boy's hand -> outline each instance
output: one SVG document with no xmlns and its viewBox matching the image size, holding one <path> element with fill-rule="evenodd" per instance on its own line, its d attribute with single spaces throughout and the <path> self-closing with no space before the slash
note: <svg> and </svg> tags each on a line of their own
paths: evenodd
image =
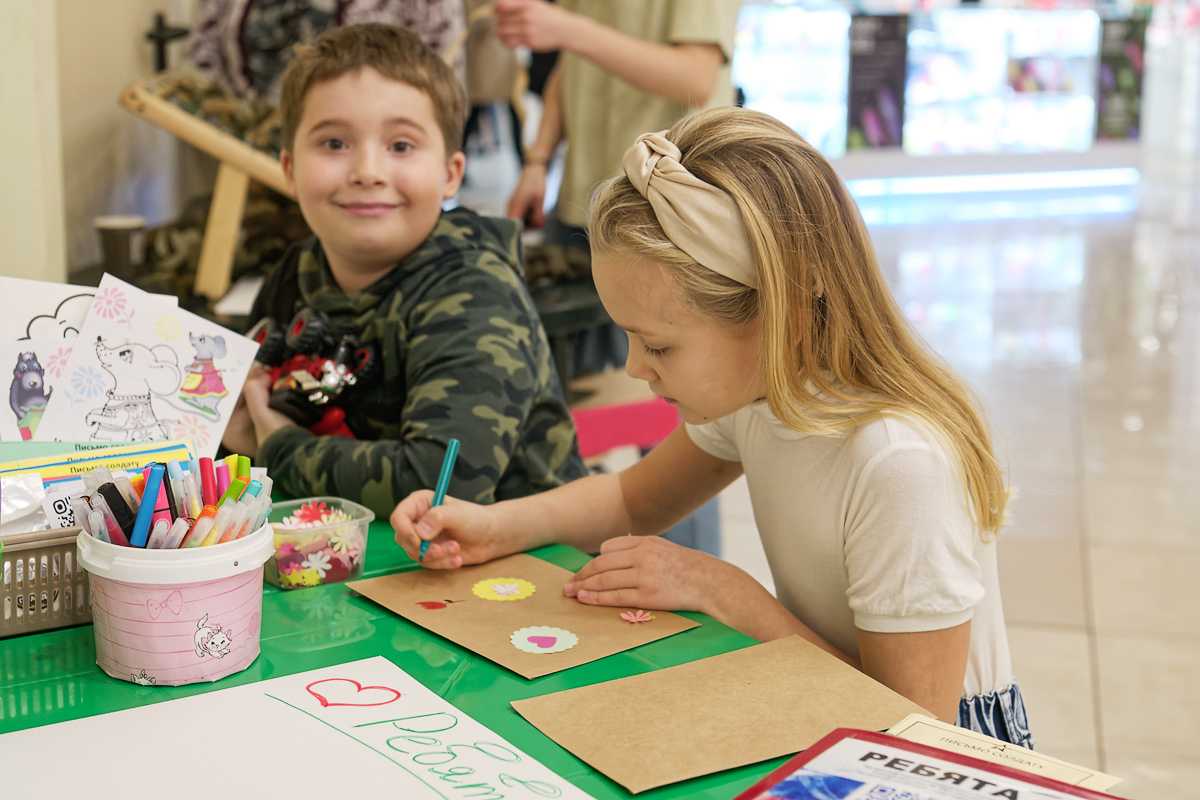
<svg viewBox="0 0 1200 800">
<path fill-rule="evenodd" d="M 479 564 L 516 551 L 507 548 L 496 539 L 491 508 L 446 496 L 443 506 L 432 508 L 433 492 L 427 489 L 412 493 L 399 503 L 389 519 L 395 532 L 395 540 L 414 561 L 418 560 L 421 540 L 430 542 L 421 566 L 431 569 L 455 569 L 466 565 Z"/>
<path fill-rule="evenodd" d="M 729 565 L 713 556 L 676 544 L 657 536 L 624 536 L 608 540 L 601 546 L 601 554 L 584 566 L 564 588 L 564 594 L 586 604 L 675 611 L 696 611 L 712 614 L 714 597 L 729 589 Z"/>
<path fill-rule="evenodd" d="M 226 448 L 233 452 L 253 458 L 257 455 L 258 441 L 255 431 L 253 421 L 246 406 L 244 395 L 239 397 L 222 438 L 222 442 Z"/>
<path fill-rule="evenodd" d="M 295 426 L 291 419 L 269 407 L 270 390 L 270 376 L 260 365 L 254 364 L 244 384 L 242 397 L 252 422 L 258 446 L 265 441 L 270 435 L 281 428 Z"/>
<path fill-rule="evenodd" d="M 506 217 L 526 222 L 529 227 L 540 228 L 546 223 L 544 210 L 547 178 L 546 164 L 528 164 L 522 171 L 517 185 L 509 199 L 506 211 Z"/>
<path fill-rule="evenodd" d="M 498 38 L 509 48 L 523 47 L 536 51 L 567 50 L 575 39 L 576 33 L 574 29 L 579 19 L 575 14 L 542 0 L 497 0 L 495 7 L 496 29 Z"/>
</svg>

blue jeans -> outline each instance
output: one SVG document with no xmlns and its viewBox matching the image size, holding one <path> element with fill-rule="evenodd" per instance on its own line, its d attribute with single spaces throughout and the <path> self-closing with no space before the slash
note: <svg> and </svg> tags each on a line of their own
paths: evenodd
<svg viewBox="0 0 1200 800">
<path fill-rule="evenodd" d="M 979 732 L 997 739 L 1034 750 L 1034 744 L 1023 699 L 1018 685 L 1015 681 L 1008 689 L 960 699 L 958 718 L 958 726 Z"/>
<path fill-rule="evenodd" d="M 720 527 L 718 498 L 714 497 L 701 506 L 689 517 L 681 521 L 662 535 L 670 541 L 720 557 Z"/>
</svg>

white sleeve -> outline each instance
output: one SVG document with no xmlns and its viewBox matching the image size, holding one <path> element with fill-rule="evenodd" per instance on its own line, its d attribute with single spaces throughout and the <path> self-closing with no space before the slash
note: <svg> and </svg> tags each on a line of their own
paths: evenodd
<svg viewBox="0 0 1200 800">
<path fill-rule="evenodd" d="M 875 632 L 913 632 L 952 628 L 972 618 L 974 607 L 985 595 L 981 568 L 976 558 L 976 540 L 980 535 L 970 513 L 962 480 L 943 454 L 930 444 L 908 442 L 891 445 L 868 462 L 851 494 L 846 521 L 844 551 L 848 579 L 847 598 L 858 629 Z"/>
<path fill-rule="evenodd" d="M 705 452 L 717 458 L 727 461 L 740 462 L 741 458 L 731 431 L 733 419 L 733 414 L 702 425 L 685 424 L 685 428 L 692 442 Z"/>
</svg>

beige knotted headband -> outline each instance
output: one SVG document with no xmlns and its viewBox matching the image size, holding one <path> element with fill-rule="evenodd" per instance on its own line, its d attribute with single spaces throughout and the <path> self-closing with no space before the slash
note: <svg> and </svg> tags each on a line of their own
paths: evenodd
<svg viewBox="0 0 1200 800">
<path fill-rule="evenodd" d="M 623 157 L 624 172 L 635 188 L 649 201 L 659 223 L 670 241 L 703 266 L 749 287 L 757 288 L 758 282 L 752 253 L 739 210 L 733 199 L 722 190 L 697 178 L 680 163 L 681 153 L 677 146 L 665 137 L 666 131 L 640 135 Z"/>
</svg>

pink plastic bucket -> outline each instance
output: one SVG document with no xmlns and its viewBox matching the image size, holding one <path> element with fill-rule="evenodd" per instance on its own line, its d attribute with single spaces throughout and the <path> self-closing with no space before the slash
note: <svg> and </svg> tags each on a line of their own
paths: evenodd
<svg viewBox="0 0 1200 800">
<path fill-rule="evenodd" d="M 77 541 L 80 565 L 88 571 L 97 663 L 111 677 L 146 685 L 177 685 L 214 681 L 247 668 L 260 653 L 263 565 L 275 552 L 270 524 L 237 541 L 203 548 L 152 550 L 111 545 L 81 533 Z"/>
</svg>

